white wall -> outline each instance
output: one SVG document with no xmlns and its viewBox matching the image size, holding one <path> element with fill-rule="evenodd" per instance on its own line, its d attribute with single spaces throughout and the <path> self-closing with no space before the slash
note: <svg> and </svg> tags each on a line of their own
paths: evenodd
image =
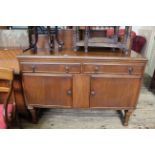
<svg viewBox="0 0 155 155">
<path fill-rule="evenodd" d="M 146 73 L 150 75 L 151 76 L 152 76 L 155 68 L 155 26 L 133 26 L 133 31 L 134 31 L 139 35 L 145 36 L 145 37 L 147 41 L 145 46 L 142 51 L 142 55 L 146 57 L 147 57 L 148 61 L 146 69 Z"/>
<path fill-rule="evenodd" d="M 27 30 L 0 30 L 0 47 L 3 48 L 7 48 L 5 47 L 9 48 L 10 46 L 10 48 L 15 47 L 24 48 L 29 46 L 28 35 Z"/>
</svg>

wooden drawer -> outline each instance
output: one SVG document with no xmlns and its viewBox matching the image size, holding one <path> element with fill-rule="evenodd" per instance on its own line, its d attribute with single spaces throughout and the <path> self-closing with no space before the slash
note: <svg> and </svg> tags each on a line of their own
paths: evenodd
<svg viewBox="0 0 155 155">
<path fill-rule="evenodd" d="M 32 72 L 37 73 L 42 72 L 61 73 L 80 73 L 81 71 L 81 67 L 80 63 L 41 63 L 43 64 L 39 63 L 35 63 L 37 64 L 33 63 L 34 64 L 29 63 L 21 63 L 20 67 L 21 67 L 22 72 Z"/>
<path fill-rule="evenodd" d="M 109 64 L 104 63 L 106 64 L 90 64 L 86 63 L 88 64 L 83 64 L 83 72 L 86 73 L 94 73 L 109 74 L 118 74 L 133 75 L 131 74 L 136 75 L 141 75 L 143 74 L 144 66 L 140 64 L 113 64 L 107 63 Z"/>
</svg>

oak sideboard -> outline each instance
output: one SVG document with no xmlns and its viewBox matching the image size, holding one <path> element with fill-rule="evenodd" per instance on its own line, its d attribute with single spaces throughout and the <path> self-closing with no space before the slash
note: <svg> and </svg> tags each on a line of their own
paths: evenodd
<svg viewBox="0 0 155 155">
<path fill-rule="evenodd" d="M 25 101 L 27 107 L 30 111 L 32 115 L 33 122 L 37 122 L 36 108 L 76 108 L 89 109 L 87 108 L 96 109 L 106 109 L 121 110 L 124 115 L 123 118 L 123 124 L 127 126 L 131 114 L 136 107 L 143 77 L 145 67 L 147 60 L 140 55 L 132 51 L 130 56 L 125 55 L 122 51 L 113 51 L 107 50 L 92 52 L 85 53 L 82 51 L 75 52 L 71 50 L 63 50 L 65 51 L 49 53 L 44 51 L 33 54 L 30 50 L 26 52 L 17 56 L 19 62 Z"/>
</svg>

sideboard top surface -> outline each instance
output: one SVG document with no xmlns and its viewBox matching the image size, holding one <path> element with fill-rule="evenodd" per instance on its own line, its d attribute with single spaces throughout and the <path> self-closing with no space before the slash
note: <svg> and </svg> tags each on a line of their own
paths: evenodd
<svg viewBox="0 0 155 155">
<path fill-rule="evenodd" d="M 133 51 L 132 50 L 130 56 L 126 55 L 121 51 L 117 50 L 113 51 L 108 49 L 105 50 L 89 51 L 90 52 L 86 53 L 83 51 L 77 51 L 77 52 L 70 50 L 65 50 L 57 52 L 39 51 L 38 52 L 34 54 L 32 51 L 28 51 L 17 56 L 19 58 L 67 58 L 72 58 L 89 59 L 115 59 L 117 60 L 122 59 L 127 60 L 132 59 L 139 60 L 143 61 L 142 60 L 146 61 L 147 59 L 140 54 L 137 53 Z"/>
<path fill-rule="evenodd" d="M 65 59 L 84 59 L 84 61 L 88 59 L 94 59 L 115 60 L 128 60 L 142 61 L 146 62 L 147 60 L 146 58 L 137 53 L 133 51 L 131 51 L 131 55 L 129 56 L 127 56 L 123 53 L 119 51 L 102 50 L 98 51 L 90 51 L 87 53 L 86 53 L 83 51 L 73 52 L 75 51 L 69 50 L 64 50 L 60 52 L 54 53 L 55 52 L 50 53 L 46 51 L 39 51 L 38 53 L 34 54 L 30 51 L 23 53 L 22 50 L 13 50 L 15 49 L 9 50 L 2 50 L 1 48 L 0 53 L 0 66 L 3 67 L 7 67 L 12 68 L 14 69 L 16 74 L 19 74 L 20 70 L 19 68 L 19 64 L 17 59 L 18 57 L 20 61 L 31 58 L 34 60 L 36 58 L 40 59 L 44 58 L 46 59 L 50 58 L 58 59 L 56 58 Z"/>
</svg>

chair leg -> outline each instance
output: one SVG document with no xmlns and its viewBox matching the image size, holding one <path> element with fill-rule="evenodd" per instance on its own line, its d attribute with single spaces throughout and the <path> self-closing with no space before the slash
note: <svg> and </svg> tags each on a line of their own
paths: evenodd
<svg viewBox="0 0 155 155">
<path fill-rule="evenodd" d="M 33 33 L 31 32 L 29 32 L 29 45 L 30 43 L 29 48 L 23 50 L 23 52 L 25 52 L 32 49 L 33 51 L 33 53 L 37 53 L 37 47 L 38 37 L 37 26 L 34 26 L 33 29 Z M 32 41 L 32 34 L 34 34 L 35 41 L 33 44 Z M 30 30 L 29 29 L 29 31 L 30 31 Z"/>
</svg>

